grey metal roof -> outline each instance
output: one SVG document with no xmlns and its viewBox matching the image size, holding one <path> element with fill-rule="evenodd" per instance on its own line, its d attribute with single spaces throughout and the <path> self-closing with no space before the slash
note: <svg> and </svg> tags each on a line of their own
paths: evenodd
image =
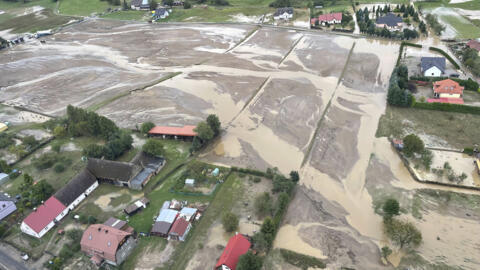
<svg viewBox="0 0 480 270">
<path fill-rule="evenodd" d="M 6 195 L 2 193 L 0 193 L 0 201 L 11 201 L 15 202 L 17 201 L 13 198 Z"/>
<path fill-rule="evenodd" d="M 132 186 L 141 187 L 141 186 L 154 171 L 154 170 L 149 168 L 145 168 L 133 178 L 130 182 L 130 183 Z"/>
<path fill-rule="evenodd" d="M 162 221 L 170 223 L 173 223 L 178 213 L 178 211 L 170 209 L 161 209 L 159 215 L 156 220 L 158 222 Z"/>
<path fill-rule="evenodd" d="M 393 27 L 398 25 L 396 24 L 403 22 L 403 18 L 399 17 L 392 13 L 388 13 L 387 15 L 379 18 L 376 21 L 377 24 L 384 24 L 390 27 Z"/>
<path fill-rule="evenodd" d="M 294 11 L 292 7 L 286 7 L 282 8 L 278 8 L 274 14 L 274 16 L 278 16 L 285 13 L 292 14 L 294 13 Z"/>
<path fill-rule="evenodd" d="M 444 73 L 446 66 L 446 61 L 444 57 L 422 57 L 421 60 L 421 68 L 422 72 L 425 71 L 434 66 L 438 68 Z"/>
</svg>

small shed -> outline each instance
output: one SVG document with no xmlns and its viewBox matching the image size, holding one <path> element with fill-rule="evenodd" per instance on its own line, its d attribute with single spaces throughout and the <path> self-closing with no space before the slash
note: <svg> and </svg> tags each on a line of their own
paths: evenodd
<svg viewBox="0 0 480 270">
<path fill-rule="evenodd" d="M 149 200 L 146 198 L 144 197 L 136 201 L 132 204 L 128 206 L 124 209 L 124 212 L 129 216 L 134 214 L 141 210 L 142 208 L 146 208 L 149 203 Z"/>
<path fill-rule="evenodd" d="M 404 148 L 403 140 L 399 139 L 393 139 L 392 142 L 393 146 L 398 149 L 401 150 Z"/>
<path fill-rule="evenodd" d="M 189 187 L 194 187 L 195 183 L 195 179 L 186 179 L 185 181 L 185 185 Z"/>
<path fill-rule="evenodd" d="M 217 175 L 218 177 L 220 170 L 219 172 L 219 168 L 215 168 L 212 172 L 212 175 L 216 177 Z"/>
<path fill-rule="evenodd" d="M 180 212 L 179 216 L 184 218 L 186 220 L 190 222 L 192 222 L 195 218 L 196 214 L 198 210 L 195 208 L 184 207 Z"/>
<path fill-rule="evenodd" d="M 9 175 L 5 173 L 0 173 L 0 184 L 2 184 L 8 180 L 9 179 Z"/>
</svg>

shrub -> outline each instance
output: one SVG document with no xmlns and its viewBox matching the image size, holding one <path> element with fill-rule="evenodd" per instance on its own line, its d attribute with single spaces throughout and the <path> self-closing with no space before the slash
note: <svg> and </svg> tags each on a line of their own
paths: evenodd
<svg viewBox="0 0 480 270">
<path fill-rule="evenodd" d="M 234 214 L 230 212 L 225 212 L 222 216 L 222 223 L 224 228 L 226 232 L 232 232 L 237 229 L 239 221 L 237 216 Z"/>
<path fill-rule="evenodd" d="M 236 268 L 238 270 L 260 270 L 262 267 L 263 262 L 261 257 L 255 255 L 250 251 L 248 251 L 248 252 L 240 256 Z"/>
<path fill-rule="evenodd" d="M 257 195 L 255 199 L 254 204 L 255 213 L 259 216 L 264 216 L 271 213 L 272 207 L 271 198 L 269 193 L 265 192 L 261 193 L 262 194 Z"/>
<path fill-rule="evenodd" d="M 54 153 L 47 153 L 45 154 L 44 154 L 38 158 L 34 158 L 31 163 L 35 166 L 34 167 L 40 170 L 51 168 L 59 159 L 58 155 Z"/>
<path fill-rule="evenodd" d="M 400 206 L 399 205 L 398 201 L 395 199 L 391 198 L 386 201 L 383 206 L 383 212 L 386 217 L 392 217 L 398 215 L 399 215 Z"/>
<path fill-rule="evenodd" d="M 456 62 L 451 56 L 441 49 L 434 47 L 429 47 L 429 50 L 433 51 L 438 52 L 441 54 L 450 61 L 450 62 L 456 69 L 460 69 L 460 67 L 458 63 L 456 63 Z"/>
<path fill-rule="evenodd" d="M 317 258 L 310 256 L 302 254 L 296 253 L 296 252 L 284 249 L 280 249 L 280 253 L 284 260 L 290 264 L 300 268 L 302 269 L 317 268 L 326 268 L 326 263 L 321 260 Z"/>
<path fill-rule="evenodd" d="M 142 123 L 140 130 L 142 133 L 147 134 L 154 126 L 155 128 L 155 124 L 151 122 L 144 122 L 146 123 Z"/>
<path fill-rule="evenodd" d="M 446 111 L 448 112 L 467 113 L 469 114 L 480 115 L 480 107 L 464 105 L 459 104 L 437 103 L 431 103 L 417 102 L 412 105 L 413 108 L 428 110 Z"/>
<path fill-rule="evenodd" d="M 463 149 L 463 153 L 464 153 L 468 155 L 473 156 L 474 150 L 473 152 L 473 148 L 465 148 Z"/>
<path fill-rule="evenodd" d="M 414 153 L 421 153 L 424 149 L 424 144 L 422 140 L 417 136 L 414 134 L 409 134 L 403 139 L 404 143 L 404 147 L 403 151 L 407 154 L 405 155 L 410 155 Z"/>
<path fill-rule="evenodd" d="M 261 182 L 261 178 L 257 176 L 258 177 L 254 177 L 253 180 L 254 183 L 258 183 Z"/>
<path fill-rule="evenodd" d="M 65 166 L 63 164 L 59 163 L 54 166 L 54 170 L 56 173 L 60 173 L 64 171 L 65 171 Z"/>
</svg>

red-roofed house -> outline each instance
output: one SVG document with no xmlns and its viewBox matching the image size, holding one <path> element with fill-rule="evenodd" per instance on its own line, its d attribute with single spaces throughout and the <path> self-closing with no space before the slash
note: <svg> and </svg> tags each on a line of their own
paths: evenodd
<svg viewBox="0 0 480 270">
<path fill-rule="evenodd" d="M 463 94 L 464 87 L 462 87 L 456 82 L 450 79 L 445 79 L 447 80 L 438 81 L 434 82 L 433 85 L 434 97 L 437 98 L 461 98 Z"/>
<path fill-rule="evenodd" d="M 191 228 L 191 223 L 187 221 L 183 218 L 177 218 L 173 224 L 171 228 L 169 233 L 168 240 L 174 240 L 185 241 L 187 235 Z"/>
<path fill-rule="evenodd" d="M 52 196 L 24 219 L 21 225 L 21 231 L 27 234 L 35 237 L 40 238 L 52 228 L 54 227 L 55 223 L 60 220 L 64 217 L 66 213 L 64 211 L 67 207 L 54 197 Z"/>
<path fill-rule="evenodd" d="M 249 240 L 244 236 L 240 234 L 236 234 L 236 235 L 230 238 L 228 243 L 223 252 L 215 267 L 215 270 L 235 270 L 237 264 L 240 256 L 247 253 L 250 248 L 251 244 Z"/>
<path fill-rule="evenodd" d="M 476 40 L 471 40 L 467 42 L 467 45 L 469 48 L 477 50 L 479 53 L 480 55 L 480 42 Z"/>
<path fill-rule="evenodd" d="M 318 20 L 318 23 L 322 25 L 329 24 L 340 24 L 342 21 L 342 13 L 340 12 L 336 12 L 338 13 L 332 13 L 319 15 L 319 16 L 320 17 L 311 19 L 311 24 L 314 25 L 315 25 Z"/>
<path fill-rule="evenodd" d="M 180 127 L 160 126 L 156 126 L 149 131 L 148 134 L 150 136 L 160 136 L 164 138 L 173 138 L 175 139 L 179 138 L 188 139 L 188 138 L 192 139 L 193 137 L 197 136 L 197 133 L 193 130 L 197 127 L 196 126 L 186 125 L 187 126 Z"/>
</svg>

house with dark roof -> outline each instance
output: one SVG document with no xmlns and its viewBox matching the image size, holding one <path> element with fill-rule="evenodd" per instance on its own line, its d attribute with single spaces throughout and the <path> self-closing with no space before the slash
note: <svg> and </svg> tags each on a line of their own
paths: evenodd
<svg viewBox="0 0 480 270">
<path fill-rule="evenodd" d="M 149 0 L 132 0 L 131 3 L 131 9 L 134 10 L 149 10 L 150 8 Z"/>
<path fill-rule="evenodd" d="M 93 224 L 88 227 L 83 234 L 80 244 L 81 245 L 81 249 L 87 256 L 91 257 L 91 261 L 98 266 L 102 265 L 104 262 L 115 266 L 119 265 L 130 255 L 137 243 L 137 242 L 132 233 L 121 230 L 102 224 Z"/>
<path fill-rule="evenodd" d="M 247 238 L 241 234 L 237 234 L 230 238 L 228 243 L 224 250 L 215 267 L 216 270 L 235 270 L 240 256 L 248 252 L 250 248 L 251 244 Z"/>
<path fill-rule="evenodd" d="M 403 19 L 400 17 L 392 13 L 388 13 L 388 14 L 382 17 L 379 17 L 376 21 L 376 27 L 381 28 L 386 28 L 391 31 L 396 31 L 401 29 L 403 25 Z"/>
<path fill-rule="evenodd" d="M 273 13 L 274 20 L 287 20 L 293 18 L 294 10 L 292 7 L 284 7 L 282 8 L 278 8 L 274 14 Z"/>
<path fill-rule="evenodd" d="M 168 240 L 172 240 L 185 241 L 186 238 L 192 226 L 190 222 L 189 222 L 183 218 L 177 218 L 173 224 L 169 232 L 168 236 Z"/>
<path fill-rule="evenodd" d="M 12 213 L 17 209 L 16 206 L 16 200 L 5 194 L 0 193 L 0 221 Z"/>
<path fill-rule="evenodd" d="M 158 20 L 163 19 L 169 16 L 171 10 L 167 10 L 167 8 L 157 8 L 153 14 L 152 15 L 152 20 Z"/>
<path fill-rule="evenodd" d="M 422 57 L 421 60 L 421 71 L 424 76 L 429 77 L 438 77 L 442 76 L 445 72 L 446 65 L 446 61 L 444 57 Z"/>
<path fill-rule="evenodd" d="M 52 228 L 55 226 L 56 222 L 60 221 L 65 215 L 65 211 L 64 211 L 67 207 L 64 205 L 57 199 L 53 195 L 48 200 L 33 210 L 22 222 L 20 227 L 22 232 L 35 237 L 40 238 Z"/>
</svg>

